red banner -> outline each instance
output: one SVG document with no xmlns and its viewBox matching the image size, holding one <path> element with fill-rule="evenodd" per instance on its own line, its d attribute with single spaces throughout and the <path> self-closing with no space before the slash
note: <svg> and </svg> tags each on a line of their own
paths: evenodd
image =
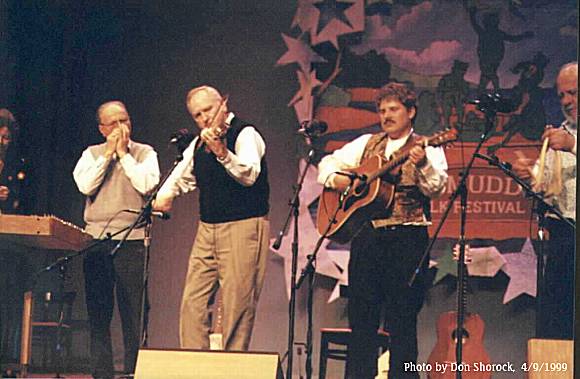
<svg viewBox="0 0 580 379">
<path fill-rule="evenodd" d="M 529 237 L 531 232 L 535 233 L 535 218 L 532 214 L 531 201 L 524 196 L 518 184 L 499 169 L 490 165 L 484 160 L 476 159 L 472 170 L 467 180 L 467 208 L 466 236 L 468 239 L 479 238 L 500 239 Z M 449 182 L 445 193 L 439 198 L 432 201 L 433 226 L 429 231 L 433 233 L 449 203 L 450 198 L 460 181 L 459 175 L 472 157 L 477 143 L 458 143 L 445 151 L 449 167 Z M 516 151 L 528 157 L 533 158 L 537 157 L 539 149 L 539 142 L 531 142 L 520 139 L 520 144 L 514 137 L 512 144 L 497 151 L 497 156 L 503 161 L 512 162 L 517 158 Z M 438 237 L 459 237 L 461 208 L 460 199 L 458 196 Z M 487 142 L 480 153 L 486 154 L 485 147 L 500 142 L 500 138 L 496 137 Z"/>
</svg>

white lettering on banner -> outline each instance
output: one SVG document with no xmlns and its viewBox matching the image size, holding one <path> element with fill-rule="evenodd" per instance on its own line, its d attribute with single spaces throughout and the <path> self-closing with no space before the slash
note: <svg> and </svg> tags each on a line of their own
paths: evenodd
<svg viewBox="0 0 580 379">
<path fill-rule="evenodd" d="M 524 215 L 527 213 L 526 207 L 523 203 L 524 199 L 520 201 L 467 201 L 467 213 L 476 214 L 490 214 L 505 215 L 509 214 Z M 432 203 L 431 213 L 442 213 L 448 205 L 448 200 L 434 200 Z M 459 200 L 458 200 L 453 204 L 452 213 L 459 214 L 461 206 Z"/>
<path fill-rule="evenodd" d="M 494 175 L 481 175 L 471 174 L 467 180 L 467 189 L 470 194 L 494 195 L 521 196 L 522 190 L 510 177 L 502 177 Z M 446 193 L 451 194 L 457 189 L 459 178 L 450 174 L 448 181 Z"/>
</svg>

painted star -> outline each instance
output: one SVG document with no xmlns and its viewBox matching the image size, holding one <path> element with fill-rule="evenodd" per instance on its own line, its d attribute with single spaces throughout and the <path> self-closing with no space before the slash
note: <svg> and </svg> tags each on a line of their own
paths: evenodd
<svg viewBox="0 0 580 379">
<path fill-rule="evenodd" d="M 436 268 L 437 266 L 437 272 L 435 277 L 433 281 L 433 286 L 440 281 L 448 275 L 457 276 L 457 262 L 453 260 L 453 255 L 452 255 L 450 246 L 444 250 L 444 254 L 437 260 Z"/>
<path fill-rule="evenodd" d="M 504 295 L 503 301 L 504 305 L 520 295 L 525 294 L 535 297 L 537 292 L 536 279 L 537 268 L 536 270 L 537 259 L 530 239 L 528 238 L 524 244 L 521 251 L 517 253 L 509 253 L 503 255 L 507 263 L 503 267 L 502 269 L 510 279 Z"/>
<path fill-rule="evenodd" d="M 337 3 L 333 0 L 338 5 L 345 5 L 349 7 L 340 15 L 349 22 L 344 22 L 342 18 L 334 17 L 325 19 L 323 11 L 321 9 L 320 19 L 318 24 L 319 26 L 317 30 L 311 29 L 311 39 L 312 45 L 317 45 L 327 41 L 331 42 L 336 49 L 338 49 L 338 37 L 341 35 L 356 32 L 364 31 L 365 20 L 364 9 L 364 0 L 357 0 L 351 3 Z M 325 3 L 315 4 L 315 6 L 321 6 L 332 0 L 326 0 Z"/>
<path fill-rule="evenodd" d="M 315 30 L 318 22 L 319 12 L 317 8 L 313 5 L 316 0 L 299 0 L 296 12 L 293 19 L 291 26 L 293 28 L 297 26 L 304 32 L 312 30 Z"/>
<path fill-rule="evenodd" d="M 319 237 L 316 226 L 310 214 L 308 207 L 320 194 L 322 187 L 316 180 L 318 173 L 315 167 L 311 167 L 307 173 L 302 188 L 300 199 L 300 205 L 298 221 L 298 226 L 300 233 L 299 247 L 296 278 L 299 279 L 301 273 L 307 262 L 307 255 L 312 254 L 314 250 Z M 327 249 L 328 241 L 324 241 L 317 254 L 315 272 L 336 279 L 340 279 L 343 275 L 336 263 L 329 257 L 337 251 Z M 288 297 L 290 294 L 291 274 L 292 262 L 292 253 L 291 249 L 293 230 L 293 224 L 291 224 L 287 234 L 279 250 L 275 252 L 276 254 L 284 259 L 285 267 L 284 267 L 287 291 Z M 305 161 L 301 161 L 299 166 L 301 172 L 305 164 Z"/>
<path fill-rule="evenodd" d="M 302 100 L 310 100 L 312 103 L 312 90 L 316 87 L 323 83 L 316 78 L 316 70 L 313 70 L 307 73 L 302 71 L 296 71 L 300 86 L 300 88 L 293 98 L 289 103 L 288 106 L 293 106 L 297 101 Z"/>
<path fill-rule="evenodd" d="M 506 260 L 494 245 L 490 247 L 476 248 L 470 248 L 470 254 L 473 260 L 466 265 L 470 276 L 494 277 L 501 268 L 506 264 Z"/>
<path fill-rule="evenodd" d="M 341 276 L 339 277 L 333 290 L 326 303 L 330 303 L 340 298 L 340 288 L 342 284 L 344 286 L 348 285 L 348 265 L 350 254 L 350 252 L 346 250 L 333 250 L 329 255 L 330 259 L 342 270 Z"/>
<path fill-rule="evenodd" d="M 319 3 L 315 3 L 314 5 L 320 12 L 320 14 L 317 31 L 318 35 L 332 20 L 336 19 L 342 22 L 352 28 L 351 24 L 344 12 L 354 4 L 352 3 L 339 2 L 336 0 L 324 0 Z"/>
<path fill-rule="evenodd" d="M 295 114 L 299 124 L 301 124 L 306 121 L 312 120 L 313 116 L 313 96 L 305 99 L 301 99 L 297 101 L 293 104 Z"/>
<path fill-rule="evenodd" d="M 285 65 L 291 63 L 298 63 L 300 66 L 303 72 L 310 72 L 312 62 L 326 62 L 326 60 L 311 49 L 306 43 L 299 39 L 295 39 L 284 34 L 281 35 L 288 49 L 288 51 L 277 61 L 276 65 Z"/>
</svg>

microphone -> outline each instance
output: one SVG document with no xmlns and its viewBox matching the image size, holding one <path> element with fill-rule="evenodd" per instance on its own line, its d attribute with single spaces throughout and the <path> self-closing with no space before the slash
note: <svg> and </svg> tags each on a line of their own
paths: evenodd
<svg viewBox="0 0 580 379">
<path fill-rule="evenodd" d="M 307 137 L 317 137 L 321 135 L 327 131 L 328 127 L 326 122 L 314 119 L 309 121 L 305 121 L 301 123 L 301 128 L 296 132 Z"/>
<path fill-rule="evenodd" d="M 188 131 L 187 129 L 183 128 L 173 133 L 170 137 L 169 145 L 170 144 L 186 145 L 189 145 L 194 138 L 194 134 Z"/>
<path fill-rule="evenodd" d="M 486 94 L 477 99 L 469 101 L 467 103 L 476 105 L 479 110 L 483 112 L 489 111 L 493 112 L 508 113 L 515 111 L 516 106 L 511 99 L 504 98 L 498 93 L 491 94 Z"/>
<path fill-rule="evenodd" d="M 152 211 L 150 212 L 152 216 L 157 217 L 163 220 L 167 220 L 171 218 L 171 216 L 168 212 L 158 211 Z M 125 209 L 124 212 L 126 212 L 134 214 L 140 214 L 141 212 L 141 210 L 133 209 Z"/>
<path fill-rule="evenodd" d="M 482 159 L 486 161 L 491 165 L 497 166 L 501 166 L 509 170 L 513 169 L 512 168 L 512 164 L 511 163 L 502 161 L 495 155 L 488 156 L 483 154 L 477 153 L 476 152 L 475 157 Z"/>
<path fill-rule="evenodd" d="M 351 172 L 347 172 L 337 171 L 339 172 L 334 172 L 334 174 L 345 176 L 350 178 L 351 181 L 355 181 L 353 180 L 358 179 L 361 181 L 365 181 L 367 180 L 367 176 L 363 174 L 364 175 L 360 175 L 356 173 Z"/>
</svg>

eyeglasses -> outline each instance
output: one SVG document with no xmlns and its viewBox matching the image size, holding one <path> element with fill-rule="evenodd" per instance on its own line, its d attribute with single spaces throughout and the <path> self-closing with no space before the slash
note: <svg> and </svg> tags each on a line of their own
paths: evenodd
<svg viewBox="0 0 580 379">
<path fill-rule="evenodd" d="M 130 118 L 125 118 L 117 120 L 116 120 L 108 124 L 102 124 L 103 126 L 108 127 L 113 127 L 118 125 L 119 124 L 129 124 L 130 122 Z"/>
</svg>

